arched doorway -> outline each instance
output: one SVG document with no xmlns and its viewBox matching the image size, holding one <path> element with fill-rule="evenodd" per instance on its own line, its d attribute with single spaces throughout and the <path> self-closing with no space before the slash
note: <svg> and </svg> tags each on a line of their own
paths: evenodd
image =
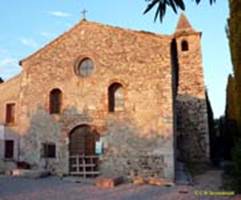
<svg viewBox="0 0 241 200">
<path fill-rule="evenodd" d="M 98 157 L 95 152 L 96 152 L 95 147 L 96 149 L 96 142 L 99 138 L 97 132 L 90 127 L 92 126 L 86 125 L 81 125 L 76 127 L 70 132 L 69 137 L 69 171 L 71 175 L 77 175 L 86 177 L 87 176 L 91 176 L 98 175 Z"/>
</svg>

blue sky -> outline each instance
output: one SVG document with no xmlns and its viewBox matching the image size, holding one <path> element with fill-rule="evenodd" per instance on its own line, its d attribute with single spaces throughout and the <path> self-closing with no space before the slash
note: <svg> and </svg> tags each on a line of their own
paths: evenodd
<svg viewBox="0 0 241 200">
<path fill-rule="evenodd" d="M 6 80 L 19 73 L 21 69 L 18 65 L 18 61 L 24 58 L 52 40 L 78 22 L 81 18 L 81 12 L 84 8 L 88 10 L 87 16 L 87 20 L 128 28 L 168 34 L 173 33 L 178 19 L 178 15 L 173 14 L 172 10 L 168 10 L 166 15 L 162 24 L 158 21 L 153 23 L 154 10 L 146 15 L 142 15 L 147 3 L 143 0 L 123 0 L 119 1 L 107 0 L 43 0 L 39 1 L 27 0 L 1 0 L 0 9 L 0 24 L 1 28 L 0 35 L 0 76 Z M 229 14 L 227 0 L 217 0 L 216 4 L 212 6 L 208 5 L 209 0 L 205 0 L 197 7 L 193 1 L 187 0 L 188 4 L 185 13 L 191 23 L 195 29 L 203 32 L 202 39 L 202 47 L 205 83 L 208 90 L 215 116 L 217 117 L 223 114 L 225 105 L 225 95 L 227 75 L 232 72 L 228 42 L 225 31 L 225 28 Z"/>
</svg>

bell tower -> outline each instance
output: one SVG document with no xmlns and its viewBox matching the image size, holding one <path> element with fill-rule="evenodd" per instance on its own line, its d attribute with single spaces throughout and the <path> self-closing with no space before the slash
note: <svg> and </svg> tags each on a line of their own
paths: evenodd
<svg viewBox="0 0 241 200">
<path fill-rule="evenodd" d="M 177 122 L 176 127 L 176 133 L 178 156 L 181 160 L 198 161 L 207 161 L 209 157 L 209 141 L 208 126 L 207 105 L 205 93 L 205 88 L 203 71 L 201 49 L 201 33 L 193 29 L 190 23 L 184 14 L 181 14 L 174 34 L 173 35 L 173 44 L 175 42 L 176 62 L 172 62 L 175 75 L 175 83 L 176 87 L 175 92 L 175 100 L 176 118 Z"/>
</svg>

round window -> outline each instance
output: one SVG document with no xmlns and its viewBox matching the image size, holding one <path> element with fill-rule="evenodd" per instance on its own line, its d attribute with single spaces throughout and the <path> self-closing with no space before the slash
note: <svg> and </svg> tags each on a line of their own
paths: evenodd
<svg viewBox="0 0 241 200">
<path fill-rule="evenodd" d="M 92 74 L 94 70 L 94 64 L 92 60 L 88 58 L 83 59 L 80 63 L 79 63 L 77 71 L 78 74 L 84 77 L 86 77 Z"/>
</svg>

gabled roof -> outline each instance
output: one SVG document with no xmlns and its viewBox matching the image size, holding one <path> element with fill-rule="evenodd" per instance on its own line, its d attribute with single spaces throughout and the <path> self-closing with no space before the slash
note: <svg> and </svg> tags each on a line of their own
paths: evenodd
<svg viewBox="0 0 241 200">
<path fill-rule="evenodd" d="M 141 35 L 147 35 L 151 37 L 149 38 L 158 38 L 160 39 L 166 37 L 172 37 L 169 35 L 159 34 L 151 32 L 145 31 L 140 31 L 123 28 L 112 26 L 90 21 L 85 20 L 81 20 L 81 21 L 71 28 L 71 29 L 59 36 L 55 39 L 32 54 L 25 58 L 21 60 L 20 60 L 19 64 L 22 65 L 22 62 L 24 62 L 29 59 L 41 52 L 45 49 L 48 48 L 61 40 L 62 40 L 63 37 L 67 36 L 77 29 L 83 25 L 90 25 L 96 28 L 106 28 L 111 29 L 117 31 L 123 31 L 135 34 L 140 36 Z"/>
<path fill-rule="evenodd" d="M 5 97 L 8 93 L 8 95 L 12 94 L 10 95 L 18 95 L 18 92 L 21 86 L 22 74 L 22 72 L 19 72 L 21 73 L 17 75 L 0 84 L 0 93 L 2 93 L 4 92 Z"/>
</svg>

